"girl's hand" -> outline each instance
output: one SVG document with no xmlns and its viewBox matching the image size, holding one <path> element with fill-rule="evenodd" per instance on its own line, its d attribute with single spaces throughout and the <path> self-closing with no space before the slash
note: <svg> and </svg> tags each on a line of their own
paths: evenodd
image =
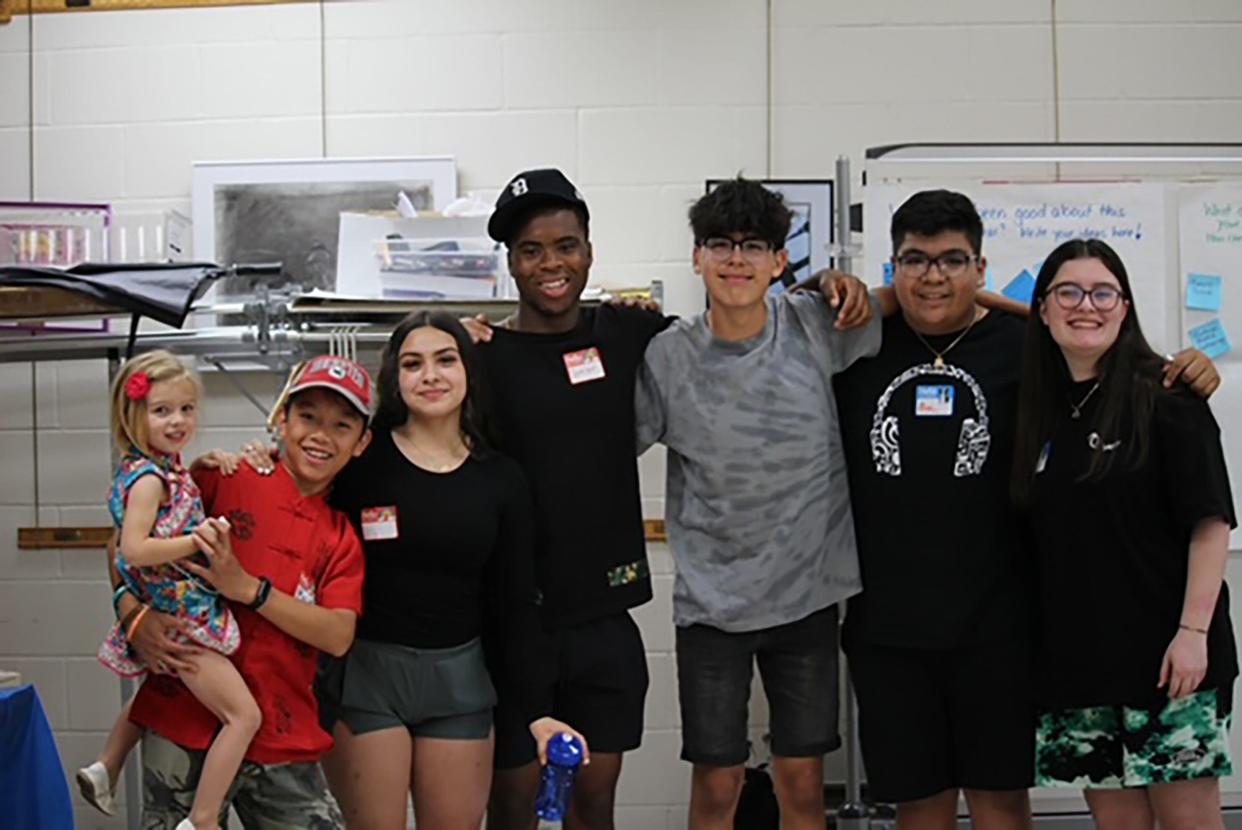
<svg viewBox="0 0 1242 830">
<path fill-rule="evenodd" d="M 229 476 L 237 471 L 241 458 L 239 454 L 231 453 L 221 449 L 213 449 L 195 459 L 190 466 L 191 471 L 198 469 L 215 469 L 220 471 L 222 475 Z"/>
<path fill-rule="evenodd" d="M 181 640 L 178 636 L 186 631 L 187 624 L 176 617 L 149 609 L 146 617 L 129 642 L 151 674 L 176 674 L 196 671 L 195 666 L 186 659 L 200 653 L 202 649 Z"/>
<path fill-rule="evenodd" d="M 1168 686 L 1168 694 L 1171 699 L 1180 699 L 1193 693 L 1204 679 L 1208 665 L 1207 650 L 1207 636 L 1201 633 L 1180 628 L 1167 649 L 1162 662 L 1158 684 L 1158 688 Z"/>
<path fill-rule="evenodd" d="M 275 460 L 278 454 L 277 446 L 266 444 L 263 440 L 256 439 L 246 442 L 241 448 L 240 458 L 257 472 L 263 475 L 270 475 L 275 470 Z"/>
<path fill-rule="evenodd" d="M 184 561 L 178 564 L 206 581 L 227 599 L 248 604 L 254 600 L 260 581 L 249 574 L 240 564 L 232 551 L 228 523 L 218 518 L 209 518 L 194 530 L 193 537 L 200 550 L 206 555 L 211 567 L 203 567 L 191 561 Z"/>
<path fill-rule="evenodd" d="M 530 731 L 536 742 L 539 762 L 540 766 L 545 766 L 547 762 L 547 745 L 550 740 L 560 733 L 568 733 L 575 737 L 583 744 L 583 766 L 590 763 L 589 745 L 585 737 L 579 732 L 568 725 L 554 718 L 545 716 L 533 721 L 529 726 Z"/>
</svg>

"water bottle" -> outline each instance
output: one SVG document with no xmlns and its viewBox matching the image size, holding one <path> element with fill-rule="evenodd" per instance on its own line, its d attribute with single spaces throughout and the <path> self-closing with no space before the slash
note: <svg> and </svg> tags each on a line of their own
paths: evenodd
<svg viewBox="0 0 1242 830">
<path fill-rule="evenodd" d="M 547 763 L 542 770 L 540 790 L 536 800 L 536 813 L 542 819 L 550 821 L 563 821 L 569 809 L 574 781 L 583 758 L 584 748 L 578 739 L 567 733 L 558 733 L 547 744 Z"/>
</svg>

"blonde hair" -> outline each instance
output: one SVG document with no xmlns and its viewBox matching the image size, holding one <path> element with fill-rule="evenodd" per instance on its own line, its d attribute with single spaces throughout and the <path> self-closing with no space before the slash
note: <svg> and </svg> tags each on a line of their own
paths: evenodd
<svg viewBox="0 0 1242 830">
<path fill-rule="evenodd" d="M 155 350 L 132 358 L 124 364 L 113 381 L 110 396 L 111 429 L 113 441 L 123 454 L 135 449 L 145 455 L 152 455 L 147 434 L 147 405 L 146 396 L 139 400 L 131 399 L 127 393 L 127 387 L 131 379 L 140 373 L 145 373 L 150 384 L 186 379 L 194 386 L 197 396 L 201 399 L 203 392 L 201 380 L 195 371 L 182 363 L 178 357 L 166 350 Z"/>
</svg>

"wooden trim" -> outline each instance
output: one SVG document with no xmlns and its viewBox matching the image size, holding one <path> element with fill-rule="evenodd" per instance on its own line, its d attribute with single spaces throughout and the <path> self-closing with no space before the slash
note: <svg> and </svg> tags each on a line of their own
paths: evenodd
<svg viewBox="0 0 1242 830">
<path fill-rule="evenodd" d="M 6 5 L 15 13 L 42 14 L 67 12 L 132 10 L 261 5 L 315 2 L 315 0 L 22 0 L 20 7 L 15 5 L 13 0 L 0 0 L 0 22 L 3 18 L 2 12 Z"/>
<path fill-rule="evenodd" d="M 113 533 L 113 527 L 80 527 L 50 528 L 41 527 L 37 528 L 18 528 L 18 548 L 23 550 L 73 548 L 85 548 L 100 549 L 105 548 Z M 644 521 L 645 539 L 649 542 L 667 542 L 667 538 L 664 520 L 650 519 Z"/>
<path fill-rule="evenodd" d="M 18 529 L 18 549 L 23 550 L 58 549 L 105 549 L 113 535 L 114 527 L 27 527 Z"/>
<path fill-rule="evenodd" d="M 9 23 L 14 13 L 14 0 L 0 0 L 0 25 Z"/>
</svg>

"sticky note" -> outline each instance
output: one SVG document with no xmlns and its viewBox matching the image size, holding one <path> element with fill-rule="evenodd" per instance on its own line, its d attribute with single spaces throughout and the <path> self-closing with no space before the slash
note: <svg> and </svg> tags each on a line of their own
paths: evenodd
<svg viewBox="0 0 1242 830">
<path fill-rule="evenodd" d="M 1222 281 L 1220 276 L 1190 273 L 1187 277 L 1186 290 L 1186 309 L 1218 312 L 1221 308 Z"/>
<path fill-rule="evenodd" d="M 892 262 L 883 262 L 883 284 L 888 286 L 893 284 L 894 271 Z"/>
<path fill-rule="evenodd" d="M 986 269 L 985 280 L 985 289 L 989 291 L 995 291 L 995 287 L 996 281 L 994 269 L 990 267 Z"/>
<path fill-rule="evenodd" d="M 1209 322 L 1191 328 L 1188 333 L 1192 345 L 1214 360 L 1228 353 L 1232 347 L 1223 325 L 1219 319 L 1215 319 Z"/>
<path fill-rule="evenodd" d="M 1024 269 L 1002 289 L 1002 294 L 1011 299 L 1027 304 L 1031 302 L 1035 285 L 1035 279 L 1027 269 Z"/>
</svg>

